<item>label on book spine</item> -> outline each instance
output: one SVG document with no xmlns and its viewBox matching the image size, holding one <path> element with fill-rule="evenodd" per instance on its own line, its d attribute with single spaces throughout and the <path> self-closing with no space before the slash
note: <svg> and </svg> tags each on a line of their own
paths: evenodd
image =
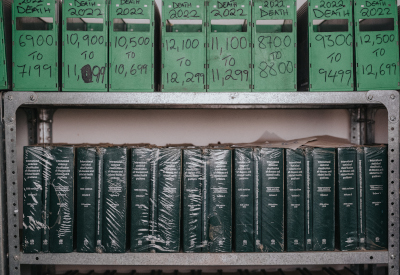
<svg viewBox="0 0 400 275">
<path fill-rule="evenodd" d="M 67 253 L 73 251 L 73 231 L 74 209 L 74 147 L 54 147 L 50 150 L 53 157 L 51 165 L 50 205 L 50 252 L 55 253 Z"/>
<path fill-rule="evenodd" d="M 159 159 L 159 149 L 157 148 L 152 149 L 151 162 L 150 168 L 151 168 L 150 192 L 150 236 L 149 234 L 150 250 L 151 252 L 155 252 L 157 244 L 156 244 L 158 232 L 158 181 Z"/>
<path fill-rule="evenodd" d="M 88 147 L 80 147 L 76 149 L 77 183 L 77 250 L 79 252 L 95 252 L 96 246 L 96 179 L 95 175 L 96 169 L 96 149 Z"/>
<path fill-rule="evenodd" d="M 288 252 L 299 251 L 305 251 L 305 172 L 305 159 L 304 150 L 300 149 L 293 150 L 288 148 L 286 151 L 286 205 L 286 236 L 287 250 Z"/>
<path fill-rule="evenodd" d="M 209 161 L 210 155 L 211 150 L 207 149 L 203 149 L 202 152 L 203 163 L 202 168 L 203 181 L 202 182 L 202 225 L 201 229 L 202 243 L 201 248 L 202 246 L 202 252 L 209 252 L 209 218 L 208 220 L 209 213 L 210 191 L 209 193 L 210 179 L 210 165 Z"/>
<path fill-rule="evenodd" d="M 96 168 L 95 172 L 96 186 L 96 252 L 101 254 L 104 250 L 104 247 L 102 243 L 103 221 L 103 196 L 104 192 L 103 188 L 104 170 L 104 156 L 106 149 L 101 147 L 96 147 Z"/>
<path fill-rule="evenodd" d="M 262 244 L 265 252 L 280 252 L 284 250 L 284 167 L 284 150 L 281 148 L 262 148 L 260 154 L 260 159 L 263 172 L 261 176 L 262 183 Z"/>
<path fill-rule="evenodd" d="M 185 149 L 183 152 L 183 205 L 182 209 L 183 215 L 183 252 L 201 252 L 202 239 L 201 235 L 202 217 L 201 213 L 202 207 L 202 178 L 203 161 L 201 149 Z"/>
<path fill-rule="evenodd" d="M 43 148 L 39 146 L 24 146 L 23 181 L 23 249 L 24 253 L 39 253 L 42 249 L 42 230 L 43 226 L 42 217 L 42 205 L 43 183 L 43 166 L 45 163 L 43 157 Z"/>
<path fill-rule="evenodd" d="M 351 250 L 355 250 L 358 248 L 357 223 L 357 176 L 356 172 L 357 170 L 357 153 L 356 148 L 337 148 L 338 155 L 337 160 L 338 177 L 337 194 L 338 209 L 337 216 L 338 227 L 337 225 L 339 239 L 338 241 L 340 250 L 344 251 Z"/>
<path fill-rule="evenodd" d="M 157 250 L 160 252 L 179 252 L 180 244 L 180 219 L 181 179 L 181 149 L 177 148 L 161 148 L 159 154 L 158 193 L 158 243 Z"/>
<path fill-rule="evenodd" d="M 261 184 L 262 166 L 260 162 L 260 148 L 253 148 L 254 171 L 254 203 L 253 201 L 254 209 L 254 228 L 255 252 L 263 252 L 263 247 L 261 243 L 262 225 L 262 213 L 261 209 L 262 205 L 262 189 Z"/>
<path fill-rule="evenodd" d="M 43 222 L 42 239 L 42 252 L 50 252 L 50 188 L 52 175 L 51 174 L 53 160 L 54 158 L 51 152 L 51 147 L 44 147 L 43 150 L 44 155 L 43 174 L 43 192 L 42 197 L 43 201 L 42 218 Z"/>
<path fill-rule="evenodd" d="M 110 253 L 124 253 L 126 248 L 126 229 L 127 185 L 127 148 L 121 147 L 110 147 L 106 149 L 104 156 L 104 179 L 103 186 L 104 190 L 103 205 L 103 221 L 102 240 L 105 252 Z"/>
<path fill-rule="evenodd" d="M 231 203 L 232 193 L 232 155 L 230 150 L 211 149 L 209 158 L 210 176 L 209 194 L 210 196 L 209 205 L 209 243 L 210 252 L 232 252 L 232 207 Z"/>
<path fill-rule="evenodd" d="M 365 193 L 366 217 L 366 250 L 379 250 L 388 248 L 388 238 L 388 188 L 387 190 L 388 179 L 387 146 L 373 146 L 371 147 L 364 147 L 365 157 Z"/>
<path fill-rule="evenodd" d="M 363 251 L 366 247 L 366 231 L 365 227 L 366 225 L 365 202 L 365 160 L 364 147 L 357 147 L 357 205 L 357 209 L 358 213 L 357 218 L 358 242 L 358 248 Z"/>
<path fill-rule="evenodd" d="M 305 251 L 313 251 L 313 231 L 312 233 L 313 227 L 313 148 L 309 147 L 305 147 L 305 162 L 306 160 L 305 167 Z"/>
<path fill-rule="evenodd" d="M 254 233 L 254 166 L 253 152 L 252 148 L 238 148 L 234 150 L 235 175 L 234 173 L 235 213 L 235 252 L 255 252 Z"/>
<path fill-rule="evenodd" d="M 148 238 L 150 231 L 150 216 L 151 172 L 152 149 L 148 148 L 132 148 L 131 153 L 131 228 L 131 252 L 140 252 L 149 251 L 149 243 Z"/>
<path fill-rule="evenodd" d="M 335 148 L 314 148 L 313 153 L 313 251 L 333 251 L 335 247 L 335 205 L 334 201 L 335 181 Z"/>
</svg>

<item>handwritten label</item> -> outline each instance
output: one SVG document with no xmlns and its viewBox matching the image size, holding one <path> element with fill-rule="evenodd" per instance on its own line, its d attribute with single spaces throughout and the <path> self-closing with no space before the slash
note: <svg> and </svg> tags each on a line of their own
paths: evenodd
<svg viewBox="0 0 400 275">
<path fill-rule="evenodd" d="M 312 7 L 312 9 L 313 13 L 316 19 L 321 18 L 328 19 L 334 17 L 334 18 L 341 17 L 347 17 L 351 16 L 350 13 L 349 4 L 348 2 L 346 6 L 343 0 L 332 1 L 326 0 L 327 1 L 321 0 L 319 5 Z"/>
<path fill-rule="evenodd" d="M 211 16 L 218 18 L 233 17 L 233 16 L 242 17 L 248 17 L 247 10 L 244 5 L 237 3 L 241 1 L 233 0 L 229 0 L 231 1 L 216 1 L 216 4 L 210 4 L 211 8 L 211 13 L 210 11 Z"/>
</svg>

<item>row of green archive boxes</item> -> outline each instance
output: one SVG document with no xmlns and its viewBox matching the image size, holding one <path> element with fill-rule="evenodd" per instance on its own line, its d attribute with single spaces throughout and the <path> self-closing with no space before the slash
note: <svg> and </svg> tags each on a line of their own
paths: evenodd
<svg viewBox="0 0 400 275">
<path fill-rule="evenodd" d="M 43 0 L 15 0 L 12 7 L 12 89 L 16 91 L 118 91 L 215 92 L 232 91 L 249 92 L 310 90 L 315 91 L 345 91 L 379 89 L 399 89 L 400 83 L 397 4 L 395 0 L 332 0 L 309 0 L 296 12 L 296 0 L 237 0 L 217 1 L 181 0 L 162 0 L 162 20 L 154 0 L 64 0 L 61 5 L 57 1 Z"/>
</svg>

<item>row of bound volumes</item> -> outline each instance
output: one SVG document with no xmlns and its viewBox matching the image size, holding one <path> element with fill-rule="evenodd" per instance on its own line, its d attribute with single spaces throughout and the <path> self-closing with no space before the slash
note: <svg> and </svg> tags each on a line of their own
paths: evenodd
<svg viewBox="0 0 400 275">
<path fill-rule="evenodd" d="M 336 248 L 342 251 L 363 249 L 378 250 L 387 248 L 387 150 L 386 146 L 367 146 L 363 147 L 325 148 L 302 147 L 296 149 L 268 148 L 235 148 L 235 236 L 237 252 L 270 252 L 291 251 L 332 251 Z"/>
<path fill-rule="evenodd" d="M 161 147 L 147 145 L 135 146 L 92 146 L 52 145 L 48 146 L 24 146 L 23 219 L 23 252 L 28 253 L 46 252 L 57 253 L 77 252 L 122 253 L 128 249 L 132 252 L 254 252 L 315 251 L 334 250 L 387 249 L 387 146 L 376 146 L 329 148 L 302 146 L 296 149 L 274 148 L 253 146 L 249 147 L 212 146 L 206 147 L 183 146 Z"/>
</svg>

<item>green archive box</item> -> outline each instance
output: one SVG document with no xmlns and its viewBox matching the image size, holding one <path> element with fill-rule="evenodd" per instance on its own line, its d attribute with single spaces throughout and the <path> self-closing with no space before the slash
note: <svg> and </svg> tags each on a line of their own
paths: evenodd
<svg viewBox="0 0 400 275">
<path fill-rule="evenodd" d="M 10 41 L 8 35 L 10 32 L 9 24 L 11 24 L 10 13 L 11 9 L 10 2 L 0 1 L 0 65 L 0 90 L 9 89 L 11 85 L 10 78 L 11 74 L 11 70 L 10 66 L 11 64 L 11 60 L 7 60 L 7 57 L 11 50 L 8 43 L 5 41 Z"/>
<path fill-rule="evenodd" d="M 354 5 L 355 36 L 356 72 L 357 90 L 362 91 L 376 89 L 399 89 L 400 83 L 399 67 L 398 22 L 398 17 L 397 2 L 393 0 L 384 1 L 380 0 L 376 1 L 356 0 Z"/>
<path fill-rule="evenodd" d="M 79 91 L 102 92 L 108 91 L 108 6 L 106 0 L 90 0 L 84 1 L 64 0 L 62 10 L 62 91 Z"/>
<path fill-rule="evenodd" d="M 252 52 L 253 68 L 252 80 L 253 82 L 253 91 L 259 92 L 276 91 L 296 91 L 297 87 L 297 31 L 296 0 L 285 0 L 277 1 L 271 0 L 267 1 L 263 0 L 253 0 L 252 17 L 252 32 L 253 48 Z"/>
<path fill-rule="evenodd" d="M 300 69 L 299 70 L 299 89 L 307 89 L 310 91 L 354 91 L 353 54 L 353 29 L 352 2 L 349 0 L 331 1 L 319 0 L 309 0 L 298 10 L 298 26 L 299 48 L 298 53 Z"/>
<path fill-rule="evenodd" d="M 109 9 L 110 13 L 109 37 L 110 41 L 109 54 L 109 92 L 123 91 L 142 92 L 150 92 L 158 89 L 154 79 L 159 75 L 155 72 L 159 67 L 157 61 L 159 57 L 158 36 L 159 38 L 159 13 L 154 1 L 150 0 L 137 0 L 133 1 L 111 1 Z"/>
<path fill-rule="evenodd" d="M 162 91 L 167 92 L 206 92 L 206 26 L 206 1 L 192 0 L 179 1 L 169 0 L 164 0 L 162 10 Z"/>
<path fill-rule="evenodd" d="M 58 1 L 33 1 L 15 0 L 12 5 L 12 64 L 13 90 L 20 91 L 59 91 L 58 78 Z"/>
<path fill-rule="evenodd" d="M 214 92 L 232 91 L 251 92 L 251 87 L 252 66 L 251 61 L 251 8 L 250 1 L 246 0 L 234 0 L 223 2 L 215 0 L 210 0 L 207 9 L 207 43 L 208 47 L 207 54 L 207 83 L 208 87 L 207 91 Z"/>
</svg>

